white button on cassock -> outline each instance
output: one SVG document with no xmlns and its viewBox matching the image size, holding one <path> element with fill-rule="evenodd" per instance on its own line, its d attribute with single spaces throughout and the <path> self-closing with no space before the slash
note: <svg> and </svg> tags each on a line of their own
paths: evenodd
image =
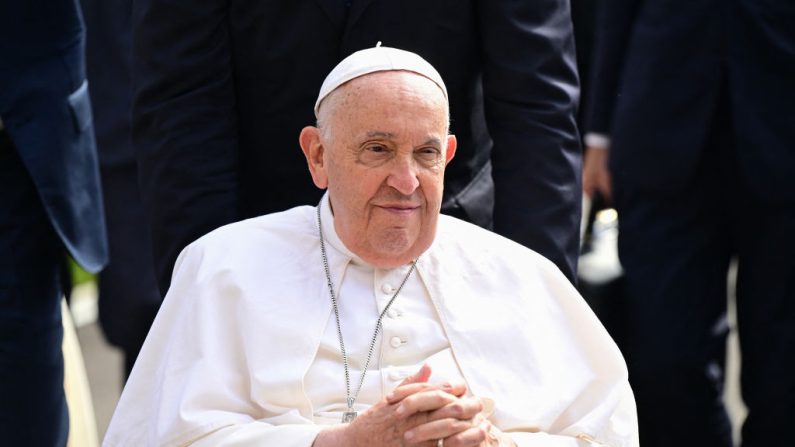
<svg viewBox="0 0 795 447">
<path fill-rule="evenodd" d="M 381 288 L 382 292 L 386 294 L 389 294 L 394 293 L 395 289 L 393 286 L 387 283 L 384 283 Z"/>
<path fill-rule="evenodd" d="M 397 348 L 401 346 L 403 343 L 403 342 L 400 337 L 395 336 L 390 339 L 390 344 L 393 348 Z"/>
<path fill-rule="evenodd" d="M 386 315 L 390 318 L 397 318 L 399 315 L 400 317 L 400 312 L 398 310 L 391 308 L 387 311 L 387 313 Z"/>
</svg>

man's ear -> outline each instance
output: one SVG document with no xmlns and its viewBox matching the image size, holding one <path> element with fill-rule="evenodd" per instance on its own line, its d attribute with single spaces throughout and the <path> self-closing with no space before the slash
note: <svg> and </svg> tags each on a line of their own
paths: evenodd
<svg viewBox="0 0 795 447">
<path fill-rule="evenodd" d="M 327 188 L 328 184 L 328 177 L 326 171 L 326 166 L 324 156 L 325 151 L 320 138 L 320 131 L 317 127 L 311 126 L 307 126 L 302 129 L 299 138 L 299 143 L 306 158 L 311 175 L 314 183 L 318 188 L 323 189 Z"/>
<path fill-rule="evenodd" d="M 447 146 L 445 154 L 445 162 L 446 164 L 450 162 L 454 156 L 456 151 L 457 145 L 457 140 L 455 135 L 448 135 L 447 140 Z"/>
</svg>

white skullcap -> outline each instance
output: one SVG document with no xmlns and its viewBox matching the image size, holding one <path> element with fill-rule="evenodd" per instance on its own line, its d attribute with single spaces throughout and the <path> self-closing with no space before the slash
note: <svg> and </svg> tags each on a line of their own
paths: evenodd
<svg viewBox="0 0 795 447">
<path fill-rule="evenodd" d="M 437 84 L 447 99 L 447 90 L 441 77 L 433 66 L 417 54 L 403 50 L 387 47 L 382 47 L 379 41 L 376 47 L 358 51 L 350 55 L 343 60 L 328 74 L 321 87 L 314 109 L 316 118 L 322 100 L 341 85 L 353 79 L 372 73 L 382 71 L 411 71 L 427 78 Z"/>
</svg>

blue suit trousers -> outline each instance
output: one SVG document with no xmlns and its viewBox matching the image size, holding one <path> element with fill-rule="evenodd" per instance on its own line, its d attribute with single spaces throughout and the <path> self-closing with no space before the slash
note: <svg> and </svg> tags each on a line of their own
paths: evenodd
<svg viewBox="0 0 795 447">
<path fill-rule="evenodd" d="M 61 273 L 64 265 L 64 249 L 47 217 L 32 180 L 6 134 L 0 131 L 0 365 L 0 439 L 5 446 L 65 446 L 68 433 L 68 414 L 63 387 L 62 328 L 60 303 L 62 295 Z"/>
</svg>

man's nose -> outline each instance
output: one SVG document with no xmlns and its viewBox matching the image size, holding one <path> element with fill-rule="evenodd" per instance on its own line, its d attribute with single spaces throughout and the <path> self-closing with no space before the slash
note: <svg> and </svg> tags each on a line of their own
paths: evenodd
<svg viewBox="0 0 795 447">
<path fill-rule="evenodd" d="M 412 158 L 397 158 L 394 162 L 387 180 L 387 185 L 395 189 L 405 195 L 410 195 L 419 187 L 418 170 L 416 164 Z"/>
</svg>

